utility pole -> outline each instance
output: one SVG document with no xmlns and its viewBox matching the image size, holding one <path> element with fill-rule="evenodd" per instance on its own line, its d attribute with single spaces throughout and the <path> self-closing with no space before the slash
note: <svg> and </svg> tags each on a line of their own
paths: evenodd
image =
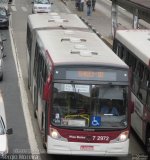
<svg viewBox="0 0 150 160">
<path fill-rule="evenodd" d="M 133 29 L 138 29 L 139 25 L 139 20 L 138 13 L 138 9 L 136 7 L 133 12 Z"/>
<path fill-rule="evenodd" d="M 116 30 L 118 26 L 117 22 L 118 10 L 117 1 L 116 0 L 112 0 L 112 8 L 111 12 L 112 22 L 112 28 L 111 26 L 112 30 L 112 35 L 114 38 L 116 31 Z"/>
</svg>

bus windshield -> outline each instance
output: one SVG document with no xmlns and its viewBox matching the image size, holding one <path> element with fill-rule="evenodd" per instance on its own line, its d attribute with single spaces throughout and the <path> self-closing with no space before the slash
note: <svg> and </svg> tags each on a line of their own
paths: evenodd
<svg viewBox="0 0 150 160">
<path fill-rule="evenodd" d="M 128 87 L 126 86 L 112 85 L 98 85 L 74 84 L 54 83 L 54 89 L 53 87 L 54 92 L 52 104 L 52 110 L 51 114 L 52 124 L 56 126 L 66 127 L 73 128 L 82 128 L 107 129 L 126 128 L 128 124 L 127 123 L 127 97 Z M 107 109 L 107 104 L 108 106 L 111 100 L 111 109 Z"/>
</svg>

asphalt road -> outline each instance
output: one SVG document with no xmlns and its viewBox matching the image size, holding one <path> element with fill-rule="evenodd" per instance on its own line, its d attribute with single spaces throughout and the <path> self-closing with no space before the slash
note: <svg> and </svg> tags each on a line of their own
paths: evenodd
<svg viewBox="0 0 150 160">
<path fill-rule="evenodd" d="M 6 56 L 4 59 L 4 78 L 2 82 L 0 82 L 0 87 L 3 96 L 6 113 L 7 124 L 8 128 L 13 128 L 13 134 L 8 137 L 9 139 L 9 149 L 10 153 L 14 153 L 16 149 L 20 149 L 29 148 L 28 138 L 27 135 L 24 117 L 24 114 L 22 108 L 20 93 L 20 90 L 18 84 L 17 72 L 16 69 L 14 59 L 12 52 L 11 44 L 10 40 L 9 31 L 7 30 L 1 30 L 1 32 L 3 35 L 3 36 L 7 38 L 7 41 L 4 42 L 4 51 L 6 55 Z"/>
</svg>

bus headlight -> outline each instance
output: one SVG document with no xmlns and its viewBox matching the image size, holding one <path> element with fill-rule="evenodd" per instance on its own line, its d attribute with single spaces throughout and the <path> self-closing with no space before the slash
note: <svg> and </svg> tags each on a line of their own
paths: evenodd
<svg viewBox="0 0 150 160">
<path fill-rule="evenodd" d="M 122 132 L 116 139 L 110 141 L 110 143 L 112 143 L 123 142 L 127 140 L 129 135 L 129 131 L 124 131 L 126 132 Z"/>
<path fill-rule="evenodd" d="M 53 130 L 51 133 L 51 137 L 55 139 L 59 139 L 59 135 L 57 131 Z"/>
<path fill-rule="evenodd" d="M 50 130 L 50 136 L 54 139 L 60 140 L 63 141 L 67 141 L 67 139 L 61 136 L 57 130 L 52 128 Z"/>
</svg>

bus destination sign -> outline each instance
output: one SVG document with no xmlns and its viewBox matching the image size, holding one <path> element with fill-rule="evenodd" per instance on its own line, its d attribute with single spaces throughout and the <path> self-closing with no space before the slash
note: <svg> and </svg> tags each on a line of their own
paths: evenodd
<svg viewBox="0 0 150 160">
<path fill-rule="evenodd" d="M 110 81 L 108 82 L 115 81 L 127 81 L 128 79 L 128 71 L 126 70 L 109 69 L 101 68 L 73 68 L 69 67 L 63 68 L 59 67 L 55 69 L 54 79 L 63 79 L 74 80 L 97 81 Z"/>
<path fill-rule="evenodd" d="M 66 71 L 66 78 L 69 79 L 85 80 L 96 80 L 111 81 L 116 81 L 116 73 L 114 72 L 110 72 L 94 71 L 83 71 L 79 70 L 81 71 Z"/>
</svg>

